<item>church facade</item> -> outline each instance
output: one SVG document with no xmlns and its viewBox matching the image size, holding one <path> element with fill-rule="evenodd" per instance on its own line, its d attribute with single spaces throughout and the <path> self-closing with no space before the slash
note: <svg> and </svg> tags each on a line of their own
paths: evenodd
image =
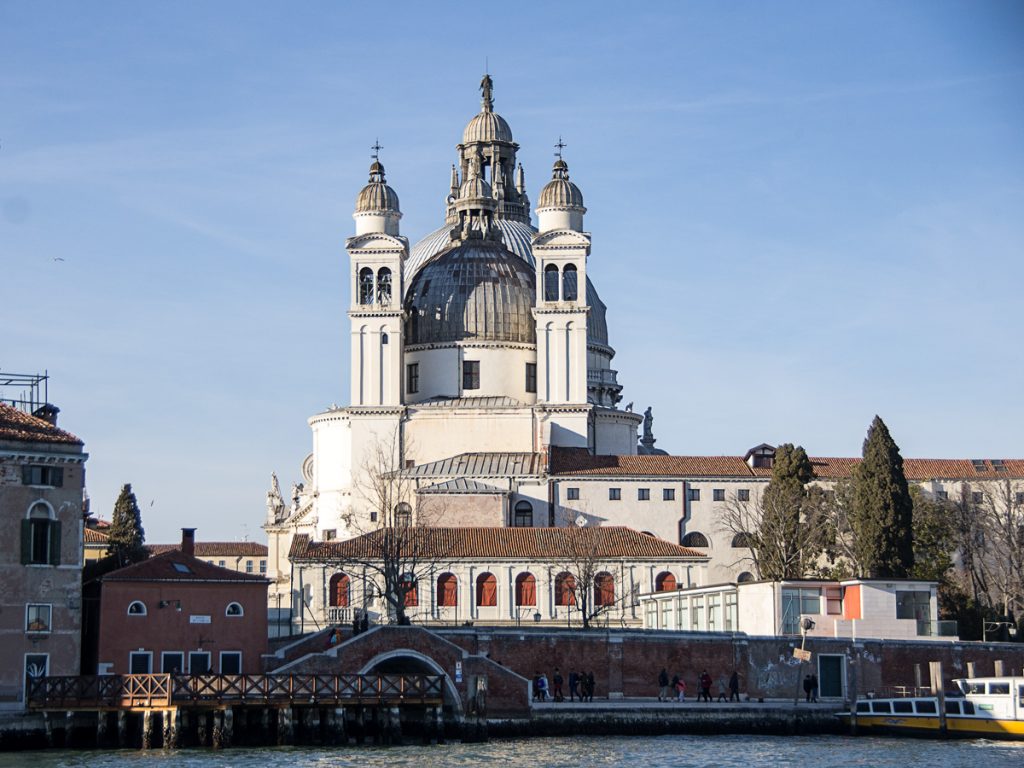
<svg viewBox="0 0 1024 768">
<path fill-rule="evenodd" d="M 389 526 L 414 525 L 467 530 L 456 561 L 434 569 L 449 581 L 418 587 L 417 620 L 449 620 L 446 603 L 457 590 L 458 619 L 521 621 L 520 610 L 560 624 L 557 558 L 536 540 L 529 550 L 500 552 L 502 538 L 487 534 L 501 529 L 626 527 L 668 545 L 640 563 L 636 539 L 603 552 L 618 595 L 754 579 L 743 536 L 721 526 L 722 509 L 731 504 L 756 504 L 770 477 L 774 448 L 764 443 L 734 457 L 669 456 L 654 447 L 651 409 L 642 416 L 618 405 L 623 400 L 603 303 L 587 271 L 593 242 L 584 227 L 585 201 L 560 153 L 532 208 L 511 127 L 494 109 L 493 82 L 484 76 L 480 111 L 465 125 L 446 193 L 441 226 L 412 245 L 402 234 L 400 201 L 376 155 L 354 208 L 355 234 L 345 242 L 349 263 L 350 405 L 331 408 L 308 419 L 314 443 L 301 468 L 302 479 L 286 500 L 275 479 L 266 501 L 271 614 L 292 629 L 327 623 L 356 602 L 368 606 L 381 585 L 368 585 L 366 571 L 346 565 L 345 545 Z M 1017 503 L 1024 504 L 1024 462 L 908 461 L 908 478 L 937 495 L 1010 479 Z M 849 476 L 856 459 L 814 459 L 819 481 L 827 485 Z M 536 612 L 516 597 L 516 579 L 527 573 L 536 576 Z M 618 621 L 641 622 L 633 603 L 615 609 Z M 506 574 L 480 593 L 480 574 Z M 467 543 L 487 539 L 491 548 L 473 552 Z"/>
</svg>

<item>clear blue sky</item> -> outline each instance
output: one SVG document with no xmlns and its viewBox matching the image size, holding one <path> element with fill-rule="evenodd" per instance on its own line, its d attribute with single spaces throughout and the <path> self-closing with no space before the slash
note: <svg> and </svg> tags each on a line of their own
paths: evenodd
<svg viewBox="0 0 1024 768">
<path fill-rule="evenodd" d="M 62 424 L 86 440 L 92 510 L 108 517 L 121 482 L 132 482 L 142 504 L 148 541 L 174 541 L 181 525 L 198 526 L 200 539 L 260 537 L 270 471 L 290 485 L 312 444 L 305 418 L 333 403 L 347 403 L 347 236 L 375 137 L 404 212 L 403 232 L 414 241 L 440 224 L 455 144 L 479 104 L 478 83 L 487 58 L 495 84 L 496 108 L 512 125 L 534 201 L 549 172 L 554 141 L 563 135 L 572 175 L 584 192 L 594 244 L 589 270 L 606 304 L 626 402 L 653 406 L 659 447 L 685 454 L 736 454 L 759 442 L 797 441 L 815 455 L 857 455 L 871 417 L 882 414 L 906 456 L 1004 457 L 1024 455 L 1024 309 L 1024 4 L 1019 2 L 741 3 L 404 3 L 4 2 L 0 4 L 0 371 L 49 370 Z"/>
</svg>

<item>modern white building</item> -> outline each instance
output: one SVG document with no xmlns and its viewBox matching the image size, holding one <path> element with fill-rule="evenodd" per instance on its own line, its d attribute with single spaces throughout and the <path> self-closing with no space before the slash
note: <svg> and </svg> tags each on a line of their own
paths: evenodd
<svg viewBox="0 0 1024 768">
<path fill-rule="evenodd" d="M 842 581 L 802 580 L 760 581 L 712 585 L 701 587 L 654 591 L 638 596 L 645 628 L 685 631 L 724 631 L 766 636 L 805 634 L 809 637 L 828 637 L 854 639 L 956 640 L 956 622 L 938 620 L 937 584 L 933 582 L 897 579 L 854 579 Z M 802 630 L 803 619 L 810 619 L 812 626 Z"/>
</svg>

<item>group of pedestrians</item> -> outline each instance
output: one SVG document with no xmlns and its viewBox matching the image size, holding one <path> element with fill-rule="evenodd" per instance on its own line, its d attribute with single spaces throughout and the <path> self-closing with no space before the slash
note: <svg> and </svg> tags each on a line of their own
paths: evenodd
<svg viewBox="0 0 1024 768">
<path fill-rule="evenodd" d="M 670 701 L 685 702 L 687 687 L 684 676 L 680 674 L 675 674 L 670 678 L 667 669 L 663 667 L 658 676 L 658 701 Z M 735 669 L 727 681 L 724 673 L 718 677 L 718 701 L 740 702 L 739 691 L 739 674 Z M 711 693 L 714 681 L 705 668 L 697 678 L 697 701 L 712 702 Z"/>
<path fill-rule="evenodd" d="M 563 688 L 565 681 L 557 666 L 553 673 L 550 684 L 547 675 L 541 672 L 535 672 L 533 679 L 533 701 L 544 702 L 550 699 L 555 702 L 564 702 Z M 595 679 L 593 671 L 587 672 L 578 672 L 574 669 L 568 673 L 568 682 L 570 701 L 592 702 L 595 688 Z"/>
</svg>

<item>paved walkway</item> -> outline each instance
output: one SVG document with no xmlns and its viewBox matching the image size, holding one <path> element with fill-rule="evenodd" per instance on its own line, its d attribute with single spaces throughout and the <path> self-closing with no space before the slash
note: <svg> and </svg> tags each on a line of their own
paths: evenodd
<svg viewBox="0 0 1024 768">
<path fill-rule="evenodd" d="M 549 699 L 544 702 L 532 702 L 531 707 L 536 710 L 584 710 L 591 708 L 629 710 L 633 709 L 674 711 L 689 710 L 727 711 L 733 709 L 794 707 L 792 698 L 778 698 L 766 699 L 762 702 L 745 700 L 739 703 L 717 702 L 699 702 L 694 698 L 689 698 L 684 702 L 659 702 L 656 697 L 611 699 L 596 697 L 592 703 L 571 702 L 567 699 L 557 703 Z M 795 708 L 800 709 L 838 711 L 844 708 L 843 701 L 837 700 L 807 704 L 802 697 Z"/>
</svg>

